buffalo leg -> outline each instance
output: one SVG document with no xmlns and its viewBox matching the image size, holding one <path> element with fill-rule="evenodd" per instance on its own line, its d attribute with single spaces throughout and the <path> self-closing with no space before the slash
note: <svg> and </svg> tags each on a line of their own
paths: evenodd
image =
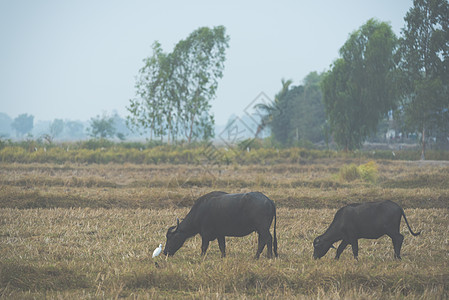
<svg viewBox="0 0 449 300">
<path fill-rule="evenodd" d="M 272 237 L 270 233 L 268 232 L 266 236 L 267 253 L 267 257 L 270 258 L 272 258 L 272 251 L 273 247 L 272 242 Z"/>
<path fill-rule="evenodd" d="M 342 240 L 342 241 L 338 247 L 337 250 L 335 258 L 336 259 L 338 260 L 340 256 L 345 249 L 349 243 L 345 240 Z"/>
<path fill-rule="evenodd" d="M 354 239 L 351 243 L 353 254 L 355 259 L 358 260 L 358 240 L 356 239 Z"/>
<path fill-rule="evenodd" d="M 401 257 L 400 253 L 404 237 L 402 234 L 398 233 L 390 235 L 389 235 L 391 238 L 393 243 L 394 249 L 394 258 L 399 259 L 401 259 Z"/>
<path fill-rule="evenodd" d="M 226 256 L 225 249 L 226 245 L 225 247 L 225 238 L 224 236 L 222 237 L 218 237 L 218 240 L 219 248 L 222 254 L 222 257 L 225 257 Z"/>
<path fill-rule="evenodd" d="M 265 247 L 266 241 L 264 237 L 260 232 L 258 235 L 258 250 L 257 250 L 255 258 L 258 259 L 259 259 L 260 255 Z"/>
<path fill-rule="evenodd" d="M 203 237 L 202 242 L 201 251 L 202 249 L 201 255 L 203 256 L 205 255 L 209 245 L 209 241 L 204 238 Z"/>
</svg>

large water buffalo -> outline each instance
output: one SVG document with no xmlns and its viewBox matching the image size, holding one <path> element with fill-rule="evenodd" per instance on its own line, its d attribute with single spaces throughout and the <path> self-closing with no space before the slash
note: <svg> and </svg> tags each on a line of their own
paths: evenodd
<svg viewBox="0 0 449 300">
<path fill-rule="evenodd" d="M 225 236 L 231 236 L 240 237 L 245 236 L 255 231 L 258 233 L 258 247 L 256 255 L 258 259 L 266 244 L 267 248 L 267 257 L 272 258 L 272 248 L 276 257 L 278 256 L 277 251 L 276 224 L 276 210 L 274 202 L 263 194 L 258 192 L 253 192 L 241 194 L 231 194 L 216 191 L 207 194 L 197 199 L 190 211 L 182 221 L 177 220 L 177 225 L 169 228 L 166 235 L 167 240 L 163 254 L 171 256 L 174 255 L 187 239 L 197 234 L 201 235 L 202 239 L 201 254 L 205 255 L 210 241 L 217 239 L 222 256 L 225 257 Z M 274 216 L 274 239 L 270 233 L 270 228 Z"/>
<path fill-rule="evenodd" d="M 394 258 L 401 259 L 400 252 L 404 237 L 400 232 L 400 227 L 401 217 L 403 216 L 408 228 L 413 236 L 418 236 L 420 232 L 414 233 L 410 227 L 403 209 L 397 204 L 389 200 L 381 202 L 375 202 L 352 204 L 343 207 L 337 211 L 331 224 L 324 234 L 317 237 L 313 242 L 314 250 L 313 256 L 315 259 L 323 257 L 333 245 L 337 241 L 342 240 L 337 250 L 335 259 L 339 259 L 341 254 L 347 245 L 351 244 L 354 257 L 356 260 L 358 256 L 358 239 L 362 238 L 371 239 L 376 239 L 384 235 L 388 235 L 392 240 L 394 248 Z"/>
</svg>

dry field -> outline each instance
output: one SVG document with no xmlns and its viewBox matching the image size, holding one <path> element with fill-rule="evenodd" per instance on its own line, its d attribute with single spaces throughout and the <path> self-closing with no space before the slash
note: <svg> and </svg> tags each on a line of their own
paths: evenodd
<svg viewBox="0 0 449 300">
<path fill-rule="evenodd" d="M 0 298 L 11 299 L 55 298 L 60 299 L 134 298 L 145 299 L 168 298 L 298 298 L 338 299 L 447 299 L 449 295 L 449 167 L 446 163 L 430 163 L 395 161 L 378 161 L 378 181 L 374 183 L 340 181 L 337 177 L 338 170 L 344 165 L 351 163 L 361 164 L 365 161 L 322 159 L 299 164 L 259 166 L 144 165 L 0 164 Z M 222 259 L 216 242 L 212 243 L 205 258 L 200 257 L 200 237 L 191 238 L 172 258 L 151 258 L 152 250 L 164 242 L 167 228 L 175 223 L 176 216 L 182 218 L 197 197 L 213 190 L 232 192 L 261 191 L 277 203 L 277 228 L 280 258 L 254 260 L 257 240 L 255 233 L 244 238 L 227 238 L 227 257 Z M 385 199 L 396 201 L 404 207 L 410 224 L 415 231 L 422 230 L 421 236 L 413 237 L 402 221 L 401 232 L 405 235 L 401 261 L 394 260 L 391 240 L 386 237 L 376 240 L 359 240 L 359 261 L 354 260 L 349 246 L 338 261 L 334 261 L 335 249 L 319 260 L 312 260 L 312 240 L 328 227 L 337 208 L 349 203 Z"/>
</svg>

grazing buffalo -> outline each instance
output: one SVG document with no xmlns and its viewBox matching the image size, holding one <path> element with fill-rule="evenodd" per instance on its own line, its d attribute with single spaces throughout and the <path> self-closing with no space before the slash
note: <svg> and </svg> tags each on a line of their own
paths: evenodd
<svg viewBox="0 0 449 300">
<path fill-rule="evenodd" d="M 196 235 L 200 234 L 202 238 L 201 255 L 205 255 L 210 241 L 217 239 L 219 247 L 223 257 L 225 257 L 225 236 L 231 236 L 240 237 L 245 236 L 255 231 L 258 233 L 258 248 L 256 254 L 257 259 L 267 244 L 267 257 L 272 258 L 272 248 L 274 245 L 274 253 L 277 258 L 276 217 L 276 210 L 274 202 L 263 194 L 258 192 L 253 192 L 241 194 L 231 194 L 216 191 L 207 194 L 197 199 L 187 216 L 180 223 L 177 219 L 177 225 L 169 228 L 166 235 L 167 240 L 163 254 L 171 256 L 182 246 L 187 239 Z M 273 219 L 274 216 L 274 240 L 269 231 Z"/>
<path fill-rule="evenodd" d="M 342 240 L 337 250 L 335 259 L 339 259 L 341 254 L 348 244 L 351 244 L 354 258 L 358 258 L 358 239 L 362 238 L 371 239 L 376 239 L 386 234 L 392 239 L 394 250 L 394 257 L 401 260 L 400 252 L 404 237 L 399 231 L 400 227 L 401 217 L 403 216 L 408 228 L 413 236 L 418 236 L 420 232 L 414 233 L 410 227 L 403 209 L 397 204 L 388 200 L 381 202 L 375 202 L 355 204 L 351 204 L 341 208 L 337 211 L 331 224 L 325 233 L 317 237 L 313 242 L 314 250 L 313 256 L 315 259 L 323 257 L 327 253 L 330 248 L 334 248 L 333 243 Z"/>
</svg>

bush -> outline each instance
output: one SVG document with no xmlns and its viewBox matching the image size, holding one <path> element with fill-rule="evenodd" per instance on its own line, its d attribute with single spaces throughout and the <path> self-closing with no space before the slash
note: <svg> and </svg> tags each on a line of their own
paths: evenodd
<svg viewBox="0 0 449 300">
<path fill-rule="evenodd" d="M 359 172 L 360 176 L 363 181 L 368 182 L 375 183 L 377 180 L 378 169 L 377 164 L 373 161 L 368 162 L 368 163 L 361 165 L 357 168 Z"/>
<path fill-rule="evenodd" d="M 355 164 L 345 165 L 339 170 L 338 177 L 341 181 L 345 181 L 350 182 L 359 179 L 366 182 L 375 183 L 377 179 L 378 168 L 376 163 L 373 161 L 368 162 L 368 163 L 357 166 Z"/>
<path fill-rule="evenodd" d="M 91 150 L 95 150 L 101 148 L 108 148 L 113 146 L 114 144 L 115 143 L 111 141 L 106 139 L 91 139 L 83 143 L 83 148 Z"/>
<path fill-rule="evenodd" d="M 341 181 L 346 181 L 348 182 L 353 181 L 360 178 L 360 173 L 356 165 L 354 164 L 349 164 L 351 165 L 346 165 L 344 166 L 339 170 L 338 177 Z"/>
</svg>

